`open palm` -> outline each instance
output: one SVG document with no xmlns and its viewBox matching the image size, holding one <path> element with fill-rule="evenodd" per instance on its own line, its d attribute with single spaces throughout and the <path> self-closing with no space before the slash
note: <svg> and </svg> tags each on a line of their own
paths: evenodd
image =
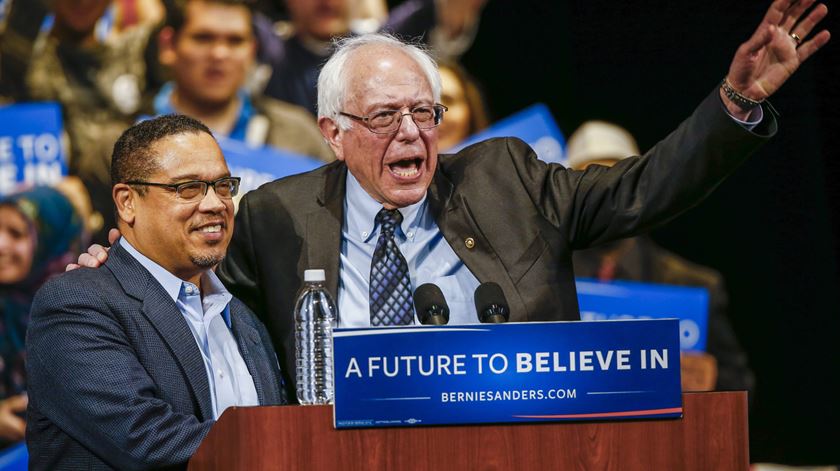
<svg viewBox="0 0 840 471">
<path fill-rule="evenodd" d="M 828 9 L 823 3 L 812 8 L 816 0 L 776 0 L 770 7 L 762 21 L 750 39 L 739 47 L 730 66 L 727 78 L 731 85 L 742 94 L 756 101 L 760 101 L 772 95 L 799 67 L 802 63 L 829 41 L 830 33 L 824 30 L 805 40 L 819 22 L 826 16 Z"/>
</svg>

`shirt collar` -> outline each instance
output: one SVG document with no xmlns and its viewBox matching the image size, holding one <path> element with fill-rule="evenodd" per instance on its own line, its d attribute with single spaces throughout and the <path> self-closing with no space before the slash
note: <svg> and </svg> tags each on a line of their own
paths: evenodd
<svg viewBox="0 0 840 471">
<path fill-rule="evenodd" d="M 149 271 L 153 278 L 158 281 L 173 301 L 177 301 L 182 287 L 183 281 L 141 253 L 128 242 L 125 237 L 121 237 L 117 243 L 122 247 L 144 267 Z"/>
<path fill-rule="evenodd" d="M 366 242 L 373 238 L 376 230 L 375 217 L 382 208 L 382 204 L 378 202 L 369 195 L 349 170 L 347 174 L 346 192 L 344 205 L 346 225 L 348 233 L 356 236 Z M 404 218 L 400 226 L 401 236 L 413 240 L 417 228 L 420 226 L 425 209 L 427 197 L 425 193 L 423 197 L 418 203 L 398 209 Z"/>
<path fill-rule="evenodd" d="M 173 301 L 177 302 L 182 289 L 186 284 L 193 285 L 177 277 L 155 262 L 144 255 L 135 248 L 123 237 L 119 239 L 118 244 L 122 247 L 144 267 L 149 271 L 153 278 L 158 281 Z M 225 299 L 226 304 L 232 299 L 232 295 L 228 292 L 216 274 L 210 269 L 203 271 L 201 276 L 202 294 L 205 299 L 212 297 L 215 299 Z"/>
</svg>

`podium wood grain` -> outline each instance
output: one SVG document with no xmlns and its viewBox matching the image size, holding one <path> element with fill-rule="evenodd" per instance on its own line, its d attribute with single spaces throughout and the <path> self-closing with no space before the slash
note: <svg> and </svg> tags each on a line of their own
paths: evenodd
<svg viewBox="0 0 840 471">
<path fill-rule="evenodd" d="M 228 409 L 212 429 L 190 462 L 189 470 L 430 470 L 506 470 L 510 469 L 619 470 L 747 470 L 749 466 L 746 392 L 710 392 L 683 394 L 684 417 L 680 419 L 605 422 L 454 426 L 334 430 L 331 406 L 291 406 Z"/>
</svg>

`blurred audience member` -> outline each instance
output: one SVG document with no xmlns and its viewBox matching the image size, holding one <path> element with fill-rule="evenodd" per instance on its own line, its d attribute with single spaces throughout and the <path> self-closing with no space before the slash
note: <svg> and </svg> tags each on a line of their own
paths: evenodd
<svg viewBox="0 0 840 471">
<path fill-rule="evenodd" d="M 738 343 L 727 315 L 727 297 L 722 276 L 715 270 L 691 262 L 658 246 L 648 236 L 639 236 L 576 252 L 573 256 L 575 275 L 607 281 L 619 279 L 652 283 L 704 287 L 709 292 L 709 309 L 706 353 L 685 353 L 681 357 L 682 383 L 685 391 L 752 389 L 754 385 L 754 376 L 748 365 L 746 354 Z M 634 138 L 628 131 L 616 125 L 600 121 L 590 121 L 582 125 L 569 139 L 567 150 L 570 167 L 581 170 L 593 164 L 611 166 L 625 158 L 640 154 Z"/>
<path fill-rule="evenodd" d="M 113 0 L 113 6 L 115 11 L 114 18 L 114 29 L 115 33 L 119 34 L 129 30 L 137 26 L 152 25 L 157 25 L 163 22 L 165 15 L 165 8 L 161 0 Z"/>
<path fill-rule="evenodd" d="M 59 191 L 46 187 L 35 188 L 0 199 L 0 444 L 23 440 L 25 425 L 22 414 L 27 406 L 24 363 L 25 357 L 24 342 L 31 303 L 36 291 L 49 276 L 59 273 L 80 249 L 82 224 L 70 201 Z"/>
<path fill-rule="evenodd" d="M 370 33 L 378 31 L 388 20 L 388 6 L 386 0 L 354 0 L 350 2 L 350 11 L 349 30 L 359 34 Z"/>
<path fill-rule="evenodd" d="M 475 80 L 458 63 L 442 62 L 438 64 L 441 77 L 441 102 L 448 107 L 445 117 L 439 128 L 439 145 L 441 150 L 445 151 L 455 146 L 470 136 L 487 127 L 489 122 L 484 99 Z"/>
<path fill-rule="evenodd" d="M 28 99 L 28 92 L 26 88 L 25 75 L 32 57 L 36 38 L 49 11 L 46 0 L 6 0 L 7 14 L 2 25 L 0 25 L 1 32 L 0 37 L 0 96 L 5 96 L 8 100 L 24 101 Z"/>
<path fill-rule="evenodd" d="M 292 27 L 287 34 L 278 34 L 273 25 L 263 17 L 259 17 L 256 26 L 260 44 L 259 61 L 271 67 L 272 71 L 264 90 L 267 95 L 302 106 L 315 113 L 317 100 L 316 82 L 321 67 L 333 53 L 332 39 L 371 31 L 370 22 L 360 21 L 364 17 L 375 19 L 379 7 L 364 5 L 359 9 L 355 0 L 286 0 Z M 472 44 L 480 15 L 486 0 L 454 0 L 446 1 L 424 0 L 407 0 L 391 11 L 380 30 L 406 38 L 426 38 L 439 57 L 458 57 Z M 361 24 L 363 31 L 355 31 L 351 28 Z"/>
<path fill-rule="evenodd" d="M 112 227 L 114 223 L 110 189 L 110 155 L 113 144 L 122 131 L 134 121 L 144 100 L 147 72 L 145 53 L 152 27 L 138 27 L 102 42 L 95 33 L 96 25 L 110 4 L 110 0 L 54 0 L 50 3 L 55 19 L 52 28 L 38 38 L 26 79 L 30 99 L 58 101 L 63 106 L 64 126 L 69 138 L 69 172 L 81 178 L 90 193 L 95 211 L 102 215 L 108 223 L 103 227 Z M 100 232 L 95 239 L 101 241 L 106 237 Z"/>
<path fill-rule="evenodd" d="M 335 158 L 319 131 L 313 116 L 302 108 L 262 96 L 250 96 L 244 87 L 247 75 L 254 65 L 256 46 L 252 25 L 252 13 L 250 7 L 240 0 L 185 0 L 173 3 L 168 13 L 166 25 L 160 33 L 160 62 L 171 69 L 174 80 L 164 86 L 154 99 L 154 114 L 185 114 L 200 120 L 217 134 L 244 141 L 253 146 L 269 145 L 329 162 Z"/>
<path fill-rule="evenodd" d="M 125 117 L 134 118 L 141 106 L 145 84 L 146 67 L 144 53 L 152 28 L 136 28 L 129 34 L 120 35 L 112 41 L 101 42 L 95 33 L 96 25 L 110 4 L 111 0 L 53 0 L 52 5 L 55 19 L 51 29 L 39 37 L 27 77 L 31 98 L 39 100 L 57 100 L 65 107 L 67 115 L 72 118 L 79 116 L 103 121 L 115 117 Z"/>
<path fill-rule="evenodd" d="M 94 210 L 90 196 L 82 181 L 77 177 L 69 175 L 53 186 L 58 190 L 69 200 L 82 222 L 83 230 L 81 240 L 81 246 L 84 247 L 89 243 L 93 234 L 102 230 L 104 222 L 103 217 L 100 213 Z"/>
</svg>

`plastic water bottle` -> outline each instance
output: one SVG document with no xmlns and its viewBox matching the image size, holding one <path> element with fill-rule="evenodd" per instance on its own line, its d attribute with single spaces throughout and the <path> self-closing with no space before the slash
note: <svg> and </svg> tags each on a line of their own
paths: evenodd
<svg viewBox="0 0 840 471">
<path fill-rule="evenodd" d="M 337 310 L 334 301 L 324 286 L 325 274 L 324 270 L 310 270 L 304 272 L 304 285 L 301 290 L 295 308 L 296 332 L 296 391 L 299 403 L 303 405 L 332 404 L 334 397 L 332 337 L 332 330 L 335 323 Z"/>
</svg>

